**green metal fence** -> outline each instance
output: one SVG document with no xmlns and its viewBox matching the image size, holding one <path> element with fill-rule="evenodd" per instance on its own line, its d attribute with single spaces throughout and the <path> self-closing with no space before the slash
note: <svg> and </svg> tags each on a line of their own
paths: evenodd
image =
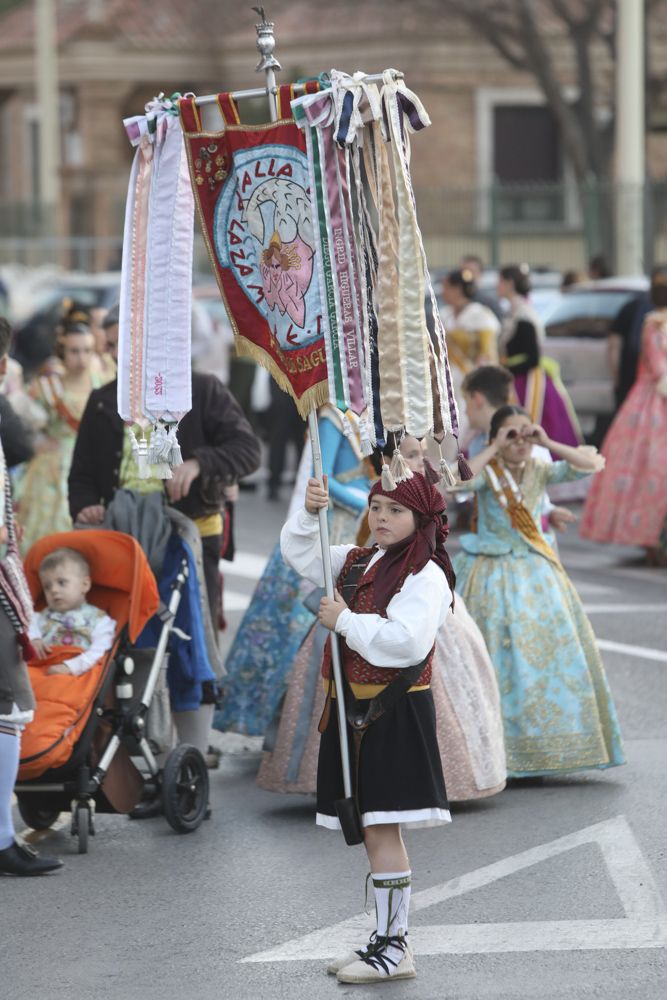
<svg viewBox="0 0 667 1000">
<path fill-rule="evenodd" d="M 558 269 L 583 269 L 591 256 L 603 252 L 612 265 L 615 258 L 614 219 L 618 188 L 610 183 L 593 182 L 580 186 L 571 183 L 510 186 L 495 184 L 486 188 L 442 185 L 416 188 L 417 207 L 431 268 L 442 268 L 454 265 L 465 254 L 476 253 L 490 266 L 521 260 L 533 265 Z M 55 219 L 46 218 L 30 206 L 0 205 L 0 263 L 33 266 L 56 263 L 65 268 L 96 271 L 117 268 L 122 244 L 122 205 L 114 215 L 117 232 L 100 237 L 86 231 L 85 221 L 79 218 L 75 235 L 55 236 Z M 667 261 L 667 183 L 650 182 L 637 196 L 644 218 L 644 263 L 646 271 L 657 261 Z M 198 264 L 205 272 L 209 265 L 203 251 L 198 255 Z M 69 205 L 70 220 L 74 217 Z"/>
<path fill-rule="evenodd" d="M 525 261 L 533 266 L 552 267 L 559 270 L 584 269 L 591 256 L 603 253 L 613 267 L 615 257 L 615 216 L 619 187 L 611 183 L 591 182 L 585 185 L 557 184 L 475 187 L 431 187 L 416 189 L 417 206 L 431 267 L 449 267 L 467 253 L 476 253 L 491 267 L 511 261 Z M 667 183 L 652 183 L 632 193 L 644 220 L 644 266 L 647 271 L 657 259 L 667 259 Z"/>
</svg>

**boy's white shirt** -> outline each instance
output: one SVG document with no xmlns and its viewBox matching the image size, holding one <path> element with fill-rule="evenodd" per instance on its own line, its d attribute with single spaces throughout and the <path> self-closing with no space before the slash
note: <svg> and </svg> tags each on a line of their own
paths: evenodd
<svg viewBox="0 0 667 1000">
<path fill-rule="evenodd" d="M 95 664 L 112 646 L 115 632 L 115 622 L 109 616 L 105 615 L 94 624 L 90 647 L 80 654 L 63 660 L 73 675 L 81 675 L 91 669 Z M 35 612 L 32 617 L 28 632 L 29 639 L 41 639 L 42 612 Z"/>
<path fill-rule="evenodd" d="M 444 572 L 431 560 L 419 573 L 408 575 L 400 591 L 390 600 L 386 610 L 387 617 L 372 613 L 355 613 L 346 608 L 339 616 L 336 625 L 336 632 L 344 637 L 347 645 L 376 667 L 404 668 L 420 662 L 428 655 L 438 630 L 444 623 L 452 598 Z M 288 519 L 281 532 L 281 552 L 287 564 L 302 576 L 319 586 L 324 586 L 318 517 L 301 508 Z M 330 546 L 333 576 L 336 580 L 353 545 Z M 379 549 L 370 560 L 367 570 L 385 554 Z"/>
</svg>

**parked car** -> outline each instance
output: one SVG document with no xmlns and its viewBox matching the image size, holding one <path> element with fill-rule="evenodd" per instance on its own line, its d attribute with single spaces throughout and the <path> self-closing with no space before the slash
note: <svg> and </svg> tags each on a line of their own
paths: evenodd
<svg viewBox="0 0 667 1000">
<path fill-rule="evenodd" d="M 120 275 L 117 271 L 96 274 L 67 274 L 60 277 L 37 297 L 33 312 L 24 320 L 16 325 L 12 354 L 22 365 L 27 374 L 34 372 L 53 353 L 56 327 L 62 313 L 63 299 L 71 298 L 87 308 L 109 308 L 118 301 L 120 290 Z"/>
<path fill-rule="evenodd" d="M 613 321 L 619 310 L 632 299 L 649 288 L 649 278 L 641 277 L 615 277 L 571 286 L 564 291 L 544 316 L 547 339 L 545 353 L 559 363 L 563 382 L 569 393 L 585 434 L 594 443 L 599 444 L 615 410 L 615 402 L 612 380 L 607 361 L 607 339 Z"/>
</svg>

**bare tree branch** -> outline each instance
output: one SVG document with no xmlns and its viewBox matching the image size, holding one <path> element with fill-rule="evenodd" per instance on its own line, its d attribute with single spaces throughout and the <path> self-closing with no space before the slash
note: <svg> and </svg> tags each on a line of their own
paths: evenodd
<svg viewBox="0 0 667 1000">
<path fill-rule="evenodd" d="M 474 32 L 482 36 L 510 65 L 519 70 L 525 71 L 528 67 L 525 55 L 517 42 L 516 22 L 512 15 L 511 4 L 497 0 L 492 3 L 481 4 L 463 0 L 445 0 L 445 5 L 450 13 L 468 23 Z"/>
</svg>

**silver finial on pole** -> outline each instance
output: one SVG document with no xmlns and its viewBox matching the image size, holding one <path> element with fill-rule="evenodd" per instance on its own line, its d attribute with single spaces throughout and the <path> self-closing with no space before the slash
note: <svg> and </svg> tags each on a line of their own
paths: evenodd
<svg viewBox="0 0 667 1000">
<path fill-rule="evenodd" d="M 252 9 L 262 18 L 261 23 L 256 25 L 257 37 L 256 47 L 260 53 L 261 58 L 256 67 L 256 72 L 270 70 L 281 70 L 281 65 L 273 55 L 275 47 L 274 28 L 274 22 L 267 21 L 264 7 L 253 7 Z"/>
</svg>

